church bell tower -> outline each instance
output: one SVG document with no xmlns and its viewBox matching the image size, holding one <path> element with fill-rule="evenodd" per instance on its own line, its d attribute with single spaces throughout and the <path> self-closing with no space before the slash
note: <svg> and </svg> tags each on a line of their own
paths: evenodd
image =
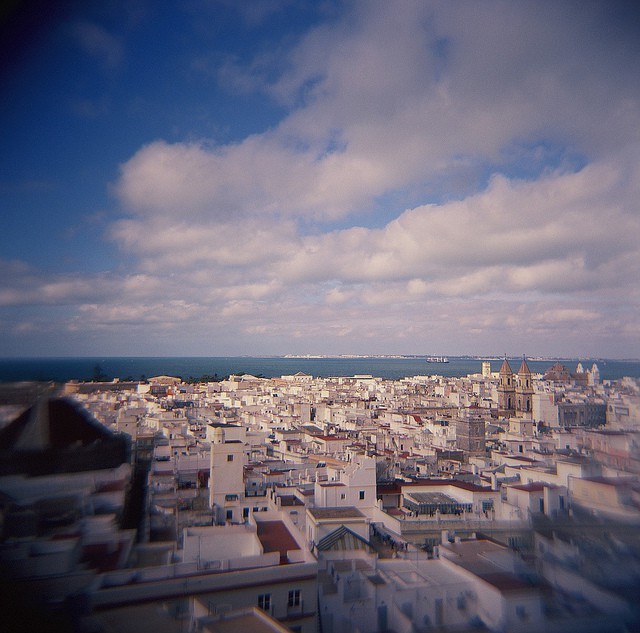
<svg viewBox="0 0 640 633">
<path fill-rule="evenodd" d="M 508 416 L 514 414 L 516 409 L 516 379 L 506 357 L 505 358 L 499 372 L 498 397 L 498 409 Z"/>
</svg>

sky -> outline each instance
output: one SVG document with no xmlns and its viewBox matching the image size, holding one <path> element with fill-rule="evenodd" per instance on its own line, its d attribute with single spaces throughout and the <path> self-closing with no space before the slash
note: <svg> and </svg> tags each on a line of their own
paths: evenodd
<svg viewBox="0 0 640 633">
<path fill-rule="evenodd" d="M 0 356 L 135 356 L 329 354 L 513 355 L 618 358 L 640 358 L 640 13 L 632 3 L 542 0 L 425 1 L 221 0 L 34 1 L 12 2 L 0 14 Z"/>
</svg>

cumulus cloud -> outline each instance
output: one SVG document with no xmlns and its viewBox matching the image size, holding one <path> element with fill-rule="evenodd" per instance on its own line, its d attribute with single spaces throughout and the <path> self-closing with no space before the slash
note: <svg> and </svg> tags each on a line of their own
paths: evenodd
<svg viewBox="0 0 640 633">
<path fill-rule="evenodd" d="M 173 221 L 165 216 L 131 218 L 115 226 L 113 235 L 128 253 L 137 253 L 146 278 L 163 271 L 168 276 L 162 290 L 168 297 L 187 294 L 202 310 L 188 312 L 190 326 L 205 332 L 212 322 L 241 339 L 281 345 L 296 340 L 385 341 L 392 349 L 435 337 L 455 337 L 459 353 L 463 344 L 478 345 L 476 338 L 499 345 L 501 337 L 525 337 L 537 349 L 554 339 L 578 344 L 579 334 L 609 338 L 604 323 L 616 323 L 619 332 L 633 331 L 634 315 L 619 308 L 638 299 L 640 217 L 636 210 L 637 182 L 626 178 L 614 159 L 590 165 L 577 172 L 547 174 L 534 182 L 495 176 L 484 190 L 460 200 L 410 208 L 381 228 L 352 227 L 302 236 L 293 222 L 271 222 L 249 217 L 241 221 L 204 216 L 197 224 Z M 152 323 L 150 308 L 144 304 L 136 318 Z"/>
<path fill-rule="evenodd" d="M 640 132 L 639 93 L 629 58 L 622 64 L 624 54 L 634 53 L 629 37 L 613 41 L 601 37 L 596 29 L 604 24 L 599 9 L 549 3 L 545 11 L 519 4 L 508 10 L 500 2 L 469 7 L 422 3 L 356 3 L 340 21 L 322 25 L 310 31 L 280 59 L 280 73 L 275 81 L 264 80 L 262 89 L 289 106 L 290 112 L 275 129 L 230 145 L 155 142 L 143 148 L 124 165 L 116 189 L 124 205 L 137 212 L 212 215 L 220 220 L 244 214 L 284 215 L 324 220 L 357 214 L 366 217 L 377 199 L 391 191 L 419 186 L 420 191 L 441 193 L 444 186 L 468 193 L 463 182 L 491 165 L 500 171 L 517 146 L 523 160 L 535 162 L 541 147 L 550 140 L 573 151 L 596 159 L 599 152 L 638 142 Z M 241 82 L 242 70 L 234 70 Z"/>
<path fill-rule="evenodd" d="M 177 214 L 194 218 L 204 216 L 223 221 L 254 215 L 310 217 L 321 219 L 341 217 L 358 209 L 360 204 L 385 190 L 383 168 L 370 159 L 345 153 L 333 153 L 318 157 L 311 152 L 290 146 L 288 139 L 269 134 L 258 137 L 251 137 L 240 143 L 223 147 L 209 147 L 203 143 L 194 144 L 155 142 L 142 149 L 122 167 L 120 179 L 115 189 L 123 204 L 133 211 L 144 214 Z"/>
<path fill-rule="evenodd" d="M 303 245 L 279 272 L 290 280 L 334 278 L 355 282 L 409 280 L 417 277 L 433 284 L 432 288 L 471 277 L 479 292 L 488 292 L 492 287 L 504 290 L 578 290 L 628 282 L 637 268 L 636 240 L 640 232 L 640 219 L 631 204 L 638 192 L 635 185 L 621 186 L 619 179 L 611 178 L 611 165 L 592 165 L 577 173 L 553 175 L 534 182 L 509 181 L 503 177 L 494 178 L 486 190 L 463 200 L 439 205 L 429 205 L 408 210 L 381 229 L 353 228 L 305 238 Z M 627 256 L 623 266 L 611 265 Z"/>
</svg>

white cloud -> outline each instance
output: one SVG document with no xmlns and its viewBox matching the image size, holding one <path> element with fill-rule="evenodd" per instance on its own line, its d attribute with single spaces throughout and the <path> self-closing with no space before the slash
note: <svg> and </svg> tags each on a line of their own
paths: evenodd
<svg viewBox="0 0 640 633">
<path fill-rule="evenodd" d="M 338 279 L 355 283 L 364 282 L 421 279 L 433 290 L 450 293 L 452 284 L 460 284 L 467 294 L 475 292 L 537 290 L 546 291 L 595 289 L 616 284 L 628 285 L 628 274 L 638 268 L 637 238 L 640 234 L 640 220 L 634 206 L 627 206 L 638 193 L 636 185 L 625 186 L 610 177 L 611 165 L 593 165 L 576 174 L 561 174 L 547 177 L 537 182 L 513 182 L 497 177 L 485 191 L 458 202 L 425 206 L 407 211 L 382 229 L 349 229 L 304 239 L 304 245 L 279 273 L 292 282 L 308 279 Z"/>
<path fill-rule="evenodd" d="M 540 314 L 535 317 L 538 322 L 552 323 L 571 322 L 569 323 L 584 322 L 588 322 L 600 319 L 602 315 L 595 311 L 591 310 L 568 308 L 561 308 L 554 310 L 546 311 Z"/>
<path fill-rule="evenodd" d="M 283 216 L 324 220 L 359 214 L 365 224 L 376 199 L 392 191 L 415 187 L 440 192 L 444 186 L 465 192 L 489 162 L 501 166 L 518 146 L 522 160 L 536 162 L 541 146 L 550 141 L 597 159 L 597 153 L 612 146 L 601 138 L 617 139 L 615 148 L 638 142 L 640 131 L 639 88 L 630 80 L 629 63 L 611 68 L 623 51 L 609 52 L 609 43 L 593 39 L 593 29 L 601 17 L 598 10 L 547 5 L 548 14 L 519 4 L 507 12 L 502 4 L 485 3 L 480 7 L 460 9 L 437 3 L 357 3 L 340 21 L 324 24 L 308 33 L 283 59 L 280 78 L 265 88 L 292 108 L 277 128 L 230 145 L 155 142 L 143 148 L 122 167 L 122 175 L 116 189 L 124 206 L 139 213 L 214 217 L 221 221 L 248 215 Z"/>
<path fill-rule="evenodd" d="M 176 279 L 169 286 L 169 294 L 187 286 L 197 290 L 218 324 L 248 341 L 259 335 L 261 344 L 286 345 L 286 340 L 329 340 L 347 337 L 361 341 L 384 340 L 391 350 L 414 339 L 417 345 L 428 344 L 430 335 L 457 342 L 457 352 L 465 352 L 464 345 L 504 345 L 506 339 L 520 337 L 530 341 L 533 349 L 554 353 L 550 341 L 578 344 L 580 334 L 602 341 L 610 339 L 605 327 L 594 327 L 594 323 L 613 323 L 627 342 L 637 316 L 619 307 L 638 300 L 640 218 L 635 207 L 638 183 L 620 174 L 625 170 L 613 159 L 573 173 L 553 173 L 533 182 L 494 177 L 485 190 L 459 201 L 410 208 L 381 229 L 356 227 L 301 237 L 289 221 L 283 227 L 277 222 L 202 219 L 193 232 L 173 230 L 171 224 L 158 228 L 164 219 L 140 217 L 121 225 L 129 230 L 126 250 L 141 253 L 141 265 L 147 272 L 175 267 Z"/>
<path fill-rule="evenodd" d="M 637 166 L 626 153 L 576 171 L 549 173 L 532 182 L 494 176 L 484 190 L 457 201 L 421 206 L 407 210 L 381 228 L 354 227 L 301 235 L 293 220 L 264 215 L 220 218 L 204 213 L 195 220 L 177 220 L 162 208 L 155 217 L 145 213 L 115 225 L 113 233 L 128 254 L 137 253 L 144 280 L 164 271 L 171 276 L 162 292 L 169 297 L 186 292 L 195 298 L 221 328 L 248 342 L 259 336 L 260 344 L 285 345 L 292 340 L 384 340 L 391 348 L 425 340 L 426 331 L 442 340 L 455 340 L 460 353 L 482 340 L 499 345 L 510 337 L 525 337 L 537 351 L 553 353 L 549 341 L 577 344 L 587 322 L 590 340 L 608 341 L 611 335 L 593 323 L 614 322 L 621 337 L 628 341 L 636 317 L 633 312 L 617 314 L 619 305 L 638 300 L 640 217 L 637 211 L 638 181 L 628 176 Z M 208 321 L 203 315 L 191 314 L 193 329 L 207 332 Z"/>
<path fill-rule="evenodd" d="M 177 324 L 186 323 L 202 312 L 202 306 L 179 299 L 171 299 L 161 302 L 153 303 L 131 302 L 112 302 L 109 306 L 94 304 L 84 304 L 80 306 L 81 320 L 85 322 L 84 328 L 87 321 L 94 326 L 111 328 L 130 325 L 139 326 L 159 325 L 163 327 L 173 327 Z"/>
<path fill-rule="evenodd" d="M 115 189 L 125 208 L 149 215 L 157 214 L 215 218 L 222 222 L 252 215 L 311 217 L 321 219 L 337 218 L 356 210 L 362 202 L 384 191 L 385 179 L 384 166 L 366 157 L 343 153 L 332 153 L 319 157 L 289 145 L 288 140 L 267 134 L 261 137 L 250 137 L 241 143 L 220 148 L 210 148 L 203 144 L 168 144 L 160 140 L 145 147 L 122 167 L 122 175 Z"/>
</svg>

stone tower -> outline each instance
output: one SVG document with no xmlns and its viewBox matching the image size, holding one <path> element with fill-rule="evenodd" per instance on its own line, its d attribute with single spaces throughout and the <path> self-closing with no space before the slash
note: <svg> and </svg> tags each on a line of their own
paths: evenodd
<svg viewBox="0 0 640 633">
<path fill-rule="evenodd" d="M 516 391 L 517 409 L 517 413 L 529 417 L 532 415 L 532 402 L 534 390 L 533 385 L 532 375 L 524 357 L 518 372 L 518 377 Z"/>
<path fill-rule="evenodd" d="M 483 418 L 468 411 L 466 411 L 458 416 L 455 423 L 456 429 L 456 444 L 457 448 L 463 451 L 466 456 L 480 456 L 485 454 L 485 422 Z"/>
<path fill-rule="evenodd" d="M 515 413 L 516 407 L 516 378 L 505 356 L 505 358 L 499 372 L 498 397 L 498 408 L 507 415 Z"/>
</svg>

